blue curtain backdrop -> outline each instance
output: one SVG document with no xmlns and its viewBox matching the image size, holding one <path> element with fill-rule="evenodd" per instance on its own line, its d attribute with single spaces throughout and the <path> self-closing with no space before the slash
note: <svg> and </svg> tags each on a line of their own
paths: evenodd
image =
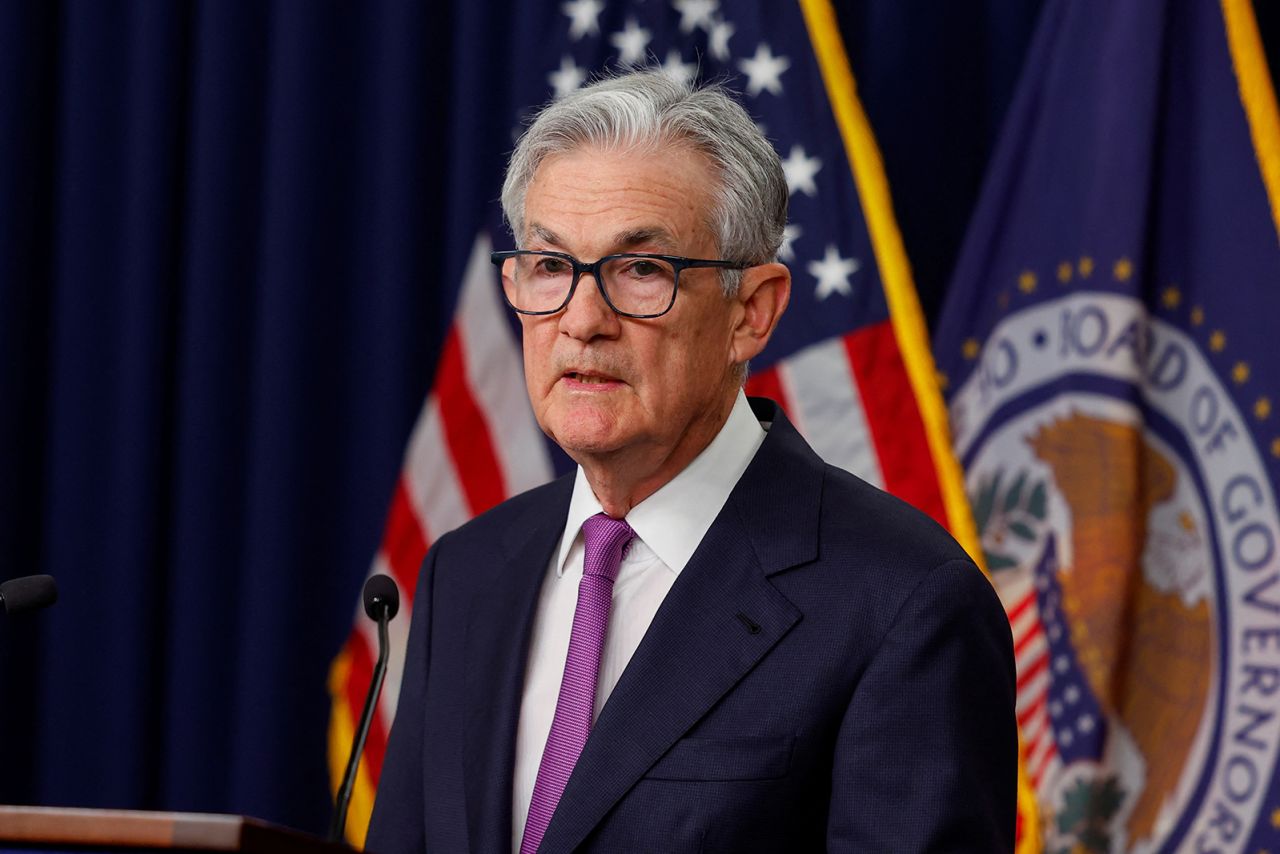
<svg viewBox="0 0 1280 854">
<path fill-rule="evenodd" d="M 511 139 L 497 132 L 491 151 L 458 151 L 450 142 L 450 115 L 484 109 L 487 80 L 457 78 L 454 57 L 493 48 L 482 36 L 457 36 L 458 5 L 409 2 L 15 2 L 0 3 L 0 579 L 42 571 L 58 576 L 62 600 L 46 613 L 0 620 L 0 802 L 243 812 L 318 832 L 328 821 L 325 672 L 346 633 L 413 420 L 427 388 L 452 305 L 456 272 L 441 269 L 436 253 L 456 228 L 458 205 L 490 205 L 490 199 L 448 200 L 450 164 L 465 156 L 500 160 Z M 938 304 L 1041 4 L 1016 0 L 937 4 L 920 0 L 865 0 L 836 4 L 855 72 L 883 150 L 904 236 L 928 313 Z M 1280 13 L 1258 10 L 1270 49 Z"/>
</svg>

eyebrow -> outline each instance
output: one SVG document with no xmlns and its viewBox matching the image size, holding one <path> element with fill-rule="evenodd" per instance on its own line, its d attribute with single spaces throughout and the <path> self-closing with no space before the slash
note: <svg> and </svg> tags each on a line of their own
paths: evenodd
<svg viewBox="0 0 1280 854">
<path fill-rule="evenodd" d="M 540 242 L 554 246 L 562 246 L 559 238 L 554 232 L 539 224 L 531 224 L 529 227 L 530 236 Z"/>
<path fill-rule="evenodd" d="M 615 243 L 620 246 L 630 248 L 646 244 L 652 244 L 661 250 L 672 251 L 675 247 L 675 241 L 672 235 L 665 229 L 657 226 L 637 229 L 621 233 L 615 239 Z"/>
<path fill-rule="evenodd" d="M 661 251 L 672 252 L 677 242 L 668 230 L 659 226 L 650 226 L 619 232 L 613 239 L 612 244 L 625 250 L 639 246 L 649 244 Z M 547 245 L 559 247 L 565 246 L 556 233 L 542 225 L 534 223 L 529 226 L 529 233 L 532 238 Z"/>
</svg>

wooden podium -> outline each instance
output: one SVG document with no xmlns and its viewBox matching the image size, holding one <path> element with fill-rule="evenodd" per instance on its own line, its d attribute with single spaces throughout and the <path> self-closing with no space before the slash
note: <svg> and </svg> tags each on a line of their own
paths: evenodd
<svg viewBox="0 0 1280 854">
<path fill-rule="evenodd" d="M 137 852 L 244 852 L 248 854 L 352 854 L 354 849 L 309 835 L 241 816 L 206 814 L 11 806 L 0 805 L 0 851 Z"/>
</svg>

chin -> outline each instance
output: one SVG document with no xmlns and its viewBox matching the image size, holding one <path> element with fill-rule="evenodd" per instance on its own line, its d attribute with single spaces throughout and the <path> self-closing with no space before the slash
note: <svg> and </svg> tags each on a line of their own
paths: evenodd
<svg viewBox="0 0 1280 854">
<path fill-rule="evenodd" d="M 627 443 L 616 419 L 601 417 L 600 413 L 589 411 L 583 412 L 580 407 L 555 417 L 547 426 L 547 433 L 565 452 L 576 459 L 578 455 L 602 455 L 618 450 Z"/>
<path fill-rule="evenodd" d="M 622 443 L 615 434 L 585 428 L 585 425 L 564 425 L 550 433 L 552 440 L 576 461 L 578 455 L 597 455 L 606 454 L 619 449 Z"/>
</svg>

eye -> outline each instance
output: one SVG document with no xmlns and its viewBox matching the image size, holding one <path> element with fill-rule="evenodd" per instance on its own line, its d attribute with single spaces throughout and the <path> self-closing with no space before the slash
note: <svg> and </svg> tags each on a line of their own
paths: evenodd
<svg viewBox="0 0 1280 854">
<path fill-rule="evenodd" d="M 632 274 L 641 277 L 647 277 L 657 275 L 661 272 L 660 266 L 652 261 L 640 259 L 633 264 L 631 270 Z"/>
<path fill-rule="evenodd" d="M 627 259 L 620 273 L 633 280 L 640 280 L 658 278 L 669 278 L 670 274 L 669 267 L 662 262 L 654 259 L 638 258 Z"/>
<path fill-rule="evenodd" d="M 566 260 L 552 256 L 540 256 L 537 260 L 535 269 L 538 274 L 549 276 L 557 276 L 566 275 L 571 272 L 572 267 Z"/>
</svg>

